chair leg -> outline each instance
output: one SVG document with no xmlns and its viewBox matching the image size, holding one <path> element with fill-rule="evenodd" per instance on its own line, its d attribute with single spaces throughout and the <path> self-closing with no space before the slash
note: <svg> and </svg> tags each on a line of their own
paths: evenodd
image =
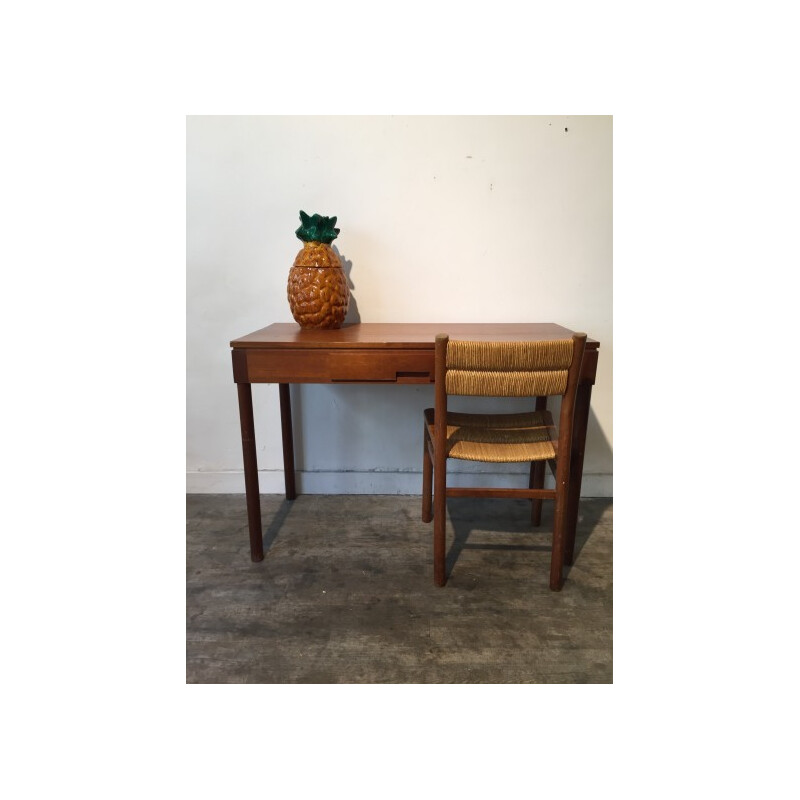
<svg viewBox="0 0 800 800">
<path fill-rule="evenodd" d="M 531 462 L 531 468 L 529 488 L 536 489 L 542 489 L 544 486 L 545 470 L 546 462 L 542 461 Z M 532 500 L 531 517 L 532 526 L 539 527 L 541 520 L 542 500 Z M 548 396 L 536 396 L 535 409 L 538 413 L 547 410 Z"/>
<path fill-rule="evenodd" d="M 434 453 L 434 460 L 433 521 L 434 525 L 433 537 L 434 573 L 434 582 L 436 586 L 444 586 L 446 582 L 445 563 L 446 557 L 446 460 L 438 453 Z"/>
<path fill-rule="evenodd" d="M 567 512 L 566 489 L 557 492 L 554 513 L 554 524 L 549 587 L 554 591 L 560 591 L 563 586 L 563 573 L 565 542 L 565 535 Z"/>
<path fill-rule="evenodd" d="M 446 584 L 445 563 L 445 514 L 441 511 L 434 511 L 434 581 L 435 585 L 441 587 Z"/>
<path fill-rule="evenodd" d="M 428 431 L 426 424 L 423 437 L 423 461 L 422 484 L 422 521 L 428 523 L 432 521 L 432 489 L 433 467 L 428 444 Z"/>
<path fill-rule="evenodd" d="M 536 461 L 531 463 L 529 484 L 529 488 L 534 489 L 542 489 L 544 486 L 545 470 L 545 461 Z M 542 499 L 535 499 L 531 501 L 531 520 L 532 526 L 536 527 L 540 525 L 541 521 L 542 503 Z"/>
</svg>

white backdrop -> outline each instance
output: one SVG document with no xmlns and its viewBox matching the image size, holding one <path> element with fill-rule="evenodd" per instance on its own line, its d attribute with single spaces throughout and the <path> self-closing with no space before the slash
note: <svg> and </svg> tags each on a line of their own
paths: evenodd
<svg viewBox="0 0 800 800">
<path fill-rule="evenodd" d="M 339 117 L 220 116 L 187 118 L 187 492 L 244 492 L 237 400 L 230 362 L 230 340 L 273 322 L 293 322 L 286 298 L 287 274 L 301 243 L 294 235 L 300 211 L 338 217 L 339 237 L 334 243 L 350 276 L 352 297 L 349 319 L 371 322 L 457 321 L 486 322 L 547 321 L 585 332 L 601 342 L 597 381 L 593 391 L 584 472 L 583 496 L 612 496 L 612 120 L 610 116 Z M 299 490 L 307 492 L 419 493 L 420 489 L 422 409 L 434 403 L 432 387 L 328 386 L 292 386 Z M 283 483 L 277 386 L 253 386 L 261 492 L 282 492 Z M 453 464 L 454 471 L 478 468 Z M 489 473 L 481 480 L 500 480 Z"/>
</svg>

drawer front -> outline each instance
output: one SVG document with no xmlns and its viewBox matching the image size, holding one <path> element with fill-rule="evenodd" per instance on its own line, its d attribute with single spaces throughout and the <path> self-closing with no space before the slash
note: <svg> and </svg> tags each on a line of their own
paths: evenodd
<svg viewBox="0 0 800 800">
<path fill-rule="evenodd" d="M 324 353 L 311 351 L 271 350 L 244 350 L 246 362 L 246 375 L 249 382 L 285 383 L 316 382 L 327 382 L 328 378 L 327 360 Z"/>
<path fill-rule="evenodd" d="M 241 382 L 294 383 L 374 382 L 413 383 L 431 383 L 434 379 L 434 354 L 432 349 L 424 351 L 392 350 L 277 350 L 242 349 L 234 352 L 234 379 Z"/>
<path fill-rule="evenodd" d="M 330 353 L 328 364 L 331 382 L 419 382 L 428 383 L 432 381 L 434 376 L 433 363 L 433 351 L 428 355 L 424 353 L 399 351 L 366 351 L 346 352 L 339 351 Z"/>
</svg>

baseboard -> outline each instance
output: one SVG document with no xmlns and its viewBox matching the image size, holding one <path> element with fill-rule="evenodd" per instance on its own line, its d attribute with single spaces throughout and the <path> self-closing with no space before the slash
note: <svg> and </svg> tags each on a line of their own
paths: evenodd
<svg viewBox="0 0 800 800">
<path fill-rule="evenodd" d="M 359 494 L 418 495 L 421 490 L 421 472 L 354 472 L 296 472 L 296 484 L 298 492 L 306 494 Z M 245 493 L 243 471 L 222 472 L 186 472 L 186 492 L 192 494 L 219 493 L 232 494 Z M 448 482 L 454 486 L 482 485 L 492 487 L 509 486 L 509 473 L 463 473 L 448 471 Z M 609 474 L 585 474 L 582 480 L 581 497 L 613 497 L 613 476 Z M 259 490 L 261 494 L 282 494 L 285 490 L 283 470 L 259 470 Z M 521 486 L 522 476 L 515 476 L 511 479 Z M 546 485 L 552 486 L 552 477 Z"/>
</svg>

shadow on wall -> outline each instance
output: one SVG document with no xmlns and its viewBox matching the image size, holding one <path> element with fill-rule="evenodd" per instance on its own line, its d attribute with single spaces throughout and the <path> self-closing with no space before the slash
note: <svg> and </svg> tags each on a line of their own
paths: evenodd
<svg viewBox="0 0 800 800">
<path fill-rule="evenodd" d="M 345 274 L 350 295 L 348 311 L 344 321 L 347 324 L 361 322 L 360 314 L 354 292 L 355 286 L 353 282 L 351 274 L 352 272 L 353 262 L 343 256 L 336 246 L 332 246 L 334 251 L 341 261 L 343 271 Z"/>
<path fill-rule="evenodd" d="M 613 449 L 602 429 L 594 411 L 590 405 L 589 418 L 587 423 L 586 452 L 591 454 L 591 460 L 597 463 L 604 464 L 603 469 L 606 474 L 613 475 Z M 584 476 L 586 473 L 586 466 L 584 462 Z"/>
</svg>

